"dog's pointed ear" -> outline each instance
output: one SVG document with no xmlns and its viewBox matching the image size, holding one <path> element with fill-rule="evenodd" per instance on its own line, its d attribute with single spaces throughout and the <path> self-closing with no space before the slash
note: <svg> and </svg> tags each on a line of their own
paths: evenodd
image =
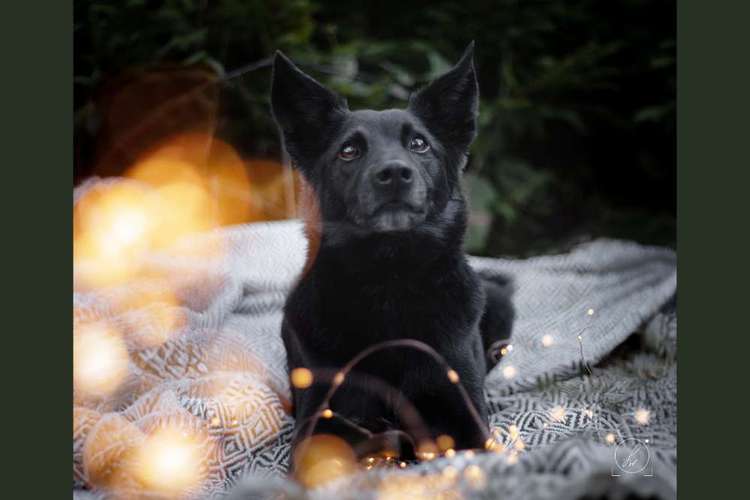
<svg viewBox="0 0 750 500">
<path fill-rule="evenodd" d="M 310 161 L 314 161 L 325 148 L 325 137 L 330 136 L 330 130 L 338 124 L 347 110 L 346 101 L 326 88 L 297 67 L 281 52 L 277 51 L 274 58 L 271 91 L 271 104 L 273 116 L 282 133 L 285 147 L 294 161 L 301 166 Z"/>
<path fill-rule="evenodd" d="M 465 50 L 463 56 L 453 68 L 410 97 L 408 109 L 420 118 L 433 134 L 457 153 L 466 153 L 476 134 L 476 124 L 478 112 L 479 90 L 473 60 L 474 42 L 472 41 Z"/>
</svg>

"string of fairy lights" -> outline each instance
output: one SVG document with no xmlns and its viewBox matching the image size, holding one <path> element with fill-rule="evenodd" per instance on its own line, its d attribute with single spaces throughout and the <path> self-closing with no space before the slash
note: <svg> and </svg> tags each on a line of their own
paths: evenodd
<svg viewBox="0 0 750 500">
<path fill-rule="evenodd" d="M 419 350 L 431 356 L 444 370 L 446 378 L 459 389 L 463 402 L 471 413 L 479 427 L 486 433 L 484 450 L 455 450 L 455 443 L 452 437 L 444 434 L 433 439 L 419 439 L 416 454 L 418 461 L 429 461 L 440 457 L 451 458 L 460 455 L 467 459 L 472 459 L 477 452 L 494 453 L 504 456 L 507 464 L 512 465 L 518 462 L 521 453 L 525 451 L 526 445 L 516 424 L 511 424 L 506 427 L 498 426 L 488 429 L 482 421 L 462 385 L 458 373 L 452 369 L 442 356 L 429 346 L 416 340 L 402 339 L 377 344 L 363 351 L 332 376 L 325 376 L 306 367 L 295 368 L 290 375 L 291 384 L 301 391 L 317 383 L 332 383 L 317 412 L 303 424 L 306 430 L 302 444 L 308 445 L 317 438 L 313 430 L 319 420 L 336 418 L 345 422 L 348 418 L 337 413 L 330 407 L 331 399 L 345 381 L 354 381 L 359 374 L 353 371 L 357 364 L 374 353 L 391 348 L 409 348 Z M 357 465 L 367 470 L 377 467 L 389 466 L 405 469 L 410 465 L 391 452 L 366 457 Z M 608 432 L 602 436 L 599 422 L 597 405 L 584 405 L 580 410 L 594 426 L 594 430 L 606 444 L 611 445 L 621 442 L 622 438 L 614 432 Z M 585 355 L 584 338 L 591 325 L 586 325 L 576 335 L 580 360 L 582 384 L 595 373 Z M 469 465 L 463 469 L 463 477 L 471 487 L 480 487 L 486 482 L 481 468 L 476 465 Z M 561 404 L 557 404 L 549 409 L 543 428 L 565 421 L 570 409 Z M 306 486 L 317 486 L 331 478 L 307 474 L 308 471 L 297 469 L 297 474 Z M 637 408 L 632 416 L 637 424 L 645 426 L 650 422 L 650 411 L 645 408 Z M 519 375 L 518 370 L 512 365 L 506 365 L 500 370 L 504 378 L 511 379 Z M 541 338 L 541 347 L 548 348 L 559 343 L 553 334 L 544 334 Z M 456 479 L 459 473 L 455 466 L 449 464 L 442 468 L 444 478 Z M 502 357 L 514 350 L 512 343 L 497 346 Z M 412 414 L 406 420 L 418 429 L 424 423 Z M 585 316 L 591 319 L 596 311 L 589 307 L 585 311 Z M 430 435 L 422 429 L 417 434 L 421 436 Z M 322 462 L 326 464 L 326 457 L 321 457 Z M 302 445 L 301 454 L 306 452 Z M 410 412 L 416 411 L 412 406 Z"/>
</svg>

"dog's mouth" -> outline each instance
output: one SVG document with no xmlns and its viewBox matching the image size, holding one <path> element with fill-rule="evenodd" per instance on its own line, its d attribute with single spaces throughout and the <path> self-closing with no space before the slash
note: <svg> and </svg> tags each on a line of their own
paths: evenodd
<svg viewBox="0 0 750 500">
<path fill-rule="evenodd" d="M 391 201 L 381 205 L 375 210 L 370 218 L 371 227 L 375 230 L 380 232 L 393 231 L 405 231 L 413 228 L 424 221 L 426 212 L 425 207 L 420 207 L 404 201 Z"/>
</svg>

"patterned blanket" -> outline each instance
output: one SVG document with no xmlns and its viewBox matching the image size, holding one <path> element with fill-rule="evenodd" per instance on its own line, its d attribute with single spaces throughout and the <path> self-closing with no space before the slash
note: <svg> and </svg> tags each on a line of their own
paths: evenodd
<svg viewBox="0 0 750 500">
<path fill-rule="evenodd" d="M 161 498 L 176 494 L 184 498 L 248 498 L 284 492 L 288 498 L 497 498 L 520 499 L 573 498 L 604 493 L 616 498 L 627 493 L 673 499 L 676 489 L 676 322 L 675 309 L 676 259 L 673 251 L 602 239 L 579 246 L 568 254 L 523 260 L 472 258 L 472 265 L 485 276 L 499 273 L 514 278 L 516 315 L 511 348 L 487 377 L 486 390 L 497 447 L 488 452 L 462 452 L 405 467 L 378 466 L 307 491 L 286 478 L 292 417 L 288 414 L 290 391 L 279 327 L 285 294 L 304 263 L 305 241 L 298 220 L 232 227 L 193 238 L 166 252 L 146 255 L 139 264 L 138 278 L 118 286 L 103 286 L 91 278 L 96 269 L 78 261 L 74 271 L 74 353 L 97 352 L 111 364 L 85 373 L 94 382 L 74 387 L 73 472 L 74 498 Z M 115 371 L 116 381 L 106 386 Z"/>
</svg>

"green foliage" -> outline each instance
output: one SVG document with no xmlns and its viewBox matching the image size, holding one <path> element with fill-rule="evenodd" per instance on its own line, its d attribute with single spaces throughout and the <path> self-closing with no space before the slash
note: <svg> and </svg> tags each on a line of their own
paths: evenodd
<svg viewBox="0 0 750 500">
<path fill-rule="evenodd" d="M 76 1 L 76 107 L 83 115 L 92 113 L 91 96 L 105 78 L 125 69 L 167 63 L 210 66 L 219 76 L 271 56 L 276 49 L 283 49 L 306 70 L 347 97 L 351 107 L 402 107 L 408 94 L 448 68 L 471 39 L 477 40 L 476 60 L 482 97 L 479 137 L 472 148 L 467 186 L 473 195 L 473 221 L 468 244 L 471 251 L 488 254 L 525 254 L 561 249 L 578 239 L 602 235 L 631 238 L 650 243 L 675 244 L 675 1 L 642 0 L 518 2 L 381 1 L 355 4 L 350 1 L 274 0 L 219 0 L 212 2 L 183 0 L 110 2 Z M 222 134 L 249 155 L 278 156 L 278 140 L 268 112 L 269 66 L 261 64 L 259 69 L 225 82 Z"/>
</svg>

